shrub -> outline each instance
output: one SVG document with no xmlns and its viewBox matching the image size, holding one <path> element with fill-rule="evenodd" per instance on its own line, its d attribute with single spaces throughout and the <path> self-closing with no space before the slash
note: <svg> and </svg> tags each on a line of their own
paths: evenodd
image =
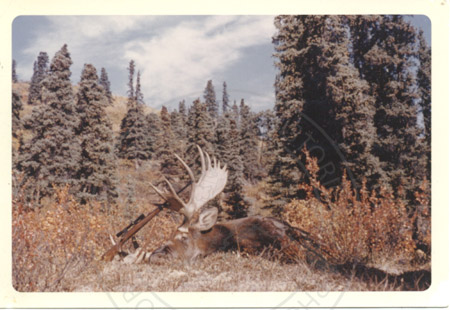
<svg viewBox="0 0 450 310">
<path fill-rule="evenodd" d="M 69 192 L 69 186 L 55 188 L 55 193 L 52 198 L 38 208 L 31 206 L 18 191 L 13 197 L 12 232 L 12 242 L 13 258 L 12 265 L 13 287 L 19 291 L 70 291 L 72 286 L 71 281 L 76 277 L 101 274 L 105 264 L 101 261 L 101 257 L 111 246 L 109 235 L 114 233 L 127 226 L 129 222 L 124 215 L 125 205 L 119 205 L 107 206 L 93 201 L 81 206 Z M 166 240 L 175 228 L 178 218 L 174 218 L 171 213 L 163 211 L 149 224 L 141 230 L 137 236 L 138 242 L 145 247 L 148 251 L 153 250 Z M 148 205 L 142 205 L 134 210 L 136 217 L 142 212 L 148 212 Z M 130 250 L 131 242 L 127 242 L 124 251 Z"/>
<path fill-rule="evenodd" d="M 282 215 L 283 219 L 293 226 L 307 231 L 312 239 L 319 245 L 326 260 L 333 264 L 364 264 L 376 266 L 383 269 L 391 269 L 412 261 L 415 256 L 416 243 L 414 239 L 416 215 L 408 213 L 406 204 L 402 199 L 394 197 L 393 193 L 381 185 L 378 191 L 368 192 L 364 179 L 360 190 L 353 189 L 351 183 L 344 172 L 340 186 L 333 189 L 327 188 L 321 185 L 317 177 L 319 170 L 317 159 L 311 157 L 308 151 L 304 149 L 307 163 L 306 167 L 309 172 L 309 183 L 299 185 L 300 189 L 306 192 L 306 200 L 294 200 L 285 206 Z M 428 205 L 427 196 L 423 191 L 419 196 L 423 204 Z M 427 240 L 427 234 L 423 233 L 422 240 Z M 396 190 L 401 194 L 396 196 L 401 197 L 402 187 Z"/>
</svg>

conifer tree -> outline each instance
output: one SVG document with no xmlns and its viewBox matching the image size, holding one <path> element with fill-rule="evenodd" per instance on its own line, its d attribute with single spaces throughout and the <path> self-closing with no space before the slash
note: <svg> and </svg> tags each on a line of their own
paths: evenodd
<svg viewBox="0 0 450 310">
<path fill-rule="evenodd" d="M 185 100 L 183 100 L 179 102 L 179 106 L 178 111 L 179 112 L 182 119 L 185 125 L 186 125 L 187 119 L 187 112 L 186 107 Z"/>
<path fill-rule="evenodd" d="M 145 105 L 144 99 L 144 97 L 141 90 L 140 75 L 140 71 L 138 71 L 136 81 L 136 82 L 135 101 L 139 104 Z"/>
<path fill-rule="evenodd" d="M 417 84 L 416 79 L 411 69 L 414 65 L 418 38 L 415 29 L 400 16 L 355 16 L 350 19 L 350 31 L 355 39 L 353 47 L 356 63 L 361 75 L 371 86 L 371 95 L 375 97 L 376 112 L 374 118 L 378 138 L 374 154 L 379 157 L 383 167 L 391 181 L 391 185 L 395 188 L 401 184 L 405 187 L 411 201 L 414 201 L 413 192 L 415 184 L 419 183 L 426 174 L 426 151 L 419 139 L 421 130 L 418 125 L 418 113 L 416 88 Z M 362 29 L 367 33 L 364 37 L 358 35 Z"/>
<path fill-rule="evenodd" d="M 239 123 L 239 108 L 235 100 L 234 100 L 233 104 L 231 108 L 231 112 L 230 116 L 235 122 L 237 127 Z"/>
<path fill-rule="evenodd" d="M 420 98 L 419 103 L 423 119 L 425 150 L 427 158 L 426 170 L 427 172 L 427 177 L 431 182 L 431 49 L 425 41 L 422 31 L 419 34 L 419 45 L 418 54 L 419 66 L 417 74 L 418 91 Z"/>
<path fill-rule="evenodd" d="M 240 150 L 242 146 L 240 134 L 237 125 L 230 112 L 227 112 L 219 118 L 219 122 L 217 128 L 216 135 L 217 155 L 221 162 L 227 165 L 228 173 L 228 180 L 224 192 L 227 196 L 225 202 L 233 207 L 228 214 L 233 218 L 245 217 L 247 215 L 248 205 L 245 201 L 243 192 L 244 176 L 244 165 Z"/>
<path fill-rule="evenodd" d="M 135 67 L 134 62 L 132 59 L 129 64 L 128 103 L 127 101 L 128 108 L 127 113 L 122 120 L 120 130 L 117 147 L 118 151 L 118 156 L 125 159 L 134 160 L 136 169 L 140 166 L 140 160 L 145 160 L 150 156 L 146 151 L 148 148 L 148 140 L 146 137 L 145 117 L 142 103 L 137 102 L 136 94 L 134 90 L 134 73 Z"/>
<path fill-rule="evenodd" d="M 18 77 L 16 71 L 16 62 L 13 58 L 12 65 L 12 81 L 13 83 L 17 83 L 18 81 Z"/>
<path fill-rule="evenodd" d="M 103 201 L 112 201 L 117 197 L 116 186 L 117 180 L 115 166 L 116 168 L 112 130 L 112 126 L 106 114 L 105 109 L 108 104 L 108 100 L 102 86 L 98 84 L 98 79 L 97 72 L 94 66 L 87 64 L 83 69 L 77 95 L 77 111 L 80 118 L 80 124 L 77 131 L 82 149 L 78 173 L 78 178 L 80 182 L 80 191 L 77 196 L 83 203 L 94 198 Z"/>
<path fill-rule="evenodd" d="M 46 52 L 40 52 L 36 62 L 34 62 L 33 73 L 29 87 L 28 104 L 32 105 L 40 102 L 42 94 L 42 87 L 41 83 L 48 74 L 48 66 L 49 58 Z"/>
<path fill-rule="evenodd" d="M 193 156 L 188 156 L 189 158 L 196 157 L 198 152 L 195 147 L 196 144 L 200 146 L 204 151 L 208 152 L 208 154 L 213 155 L 215 154 L 214 149 L 214 132 L 212 122 L 210 115 L 207 110 L 206 104 L 201 103 L 200 99 L 196 99 L 193 104 L 189 110 L 188 119 L 188 124 L 187 122 L 188 130 L 187 132 L 188 136 L 188 142 L 189 154 Z"/>
<path fill-rule="evenodd" d="M 388 184 L 386 172 L 382 168 L 379 159 L 374 153 L 374 149 L 377 139 L 376 129 L 374 125 L 375 105 L 375 100 L 370 94 L 369 86 L 366 81 L 360 79 L 358 70 L 351 64 L 349 51 L 350 41 L 344 18 L 339 16 L 331 16 L 327 18 L 322 38 L 325 42 L 324 47 L 324 61 L 329 60 L 325 67 L 329 74 L 326 78 L 326 85 L 328 102 L 332 105 L 332 112 L 336 121 L 336 127 L 339 131 L 335 134 L 335 138 L 344 159 L 335 165 L 344 165 L 348 170 L 347 174 L 353 179 L 353 186 L 359 186 L 363 179 L 367 179 L 367 186 L 372 187 L 378 184 Z"/>
<path fill-rule="evenodd" d="M 243 161 L 244 165 L 244 169 L 243 171 L 245 179 L 253 181 L 258 174 L 259 167 L 258 166 L 258 143 L 257 130 L 255 118 L 248 105 L 245 104 L 244 99 L 242 99 L 240 105 L 239 113 L 240 115 L 240 129 L 239 127 L 240 135 L 240 142 L 241 146 L 240 151 L 240 155 Z"/>
<path fill-rule="evenodd" d="M 99 83 L 103 88 L 108 99 L 108 103 L 111 104 L 112 104 L 113 101 L 112 94 L 110 87 L 110 85 L 111 85 L 109 80 L 108 75 L 105 68 L 103 68 L 102 67 L 101 72 Z"/>
<path fill-rule="evenodd" d="M 33 136 L 22 148 L 17 168 L 25 174 L 25 181 L 32 186 L 30 194 L 39 200 L 41 197 L 50 195 L 53 191 L 53 185 L 58 186 L 67 184 L 71 186 L 72 192 L 78 192 L 77 172 L 81 157 L 81 148 L 75 132 L 79 125 L 79 120 L 76 113 L 70 78 L 71 74 L 70 69 L 72 62 L 66 44 L 55 55 L 51 62 L 49 75 L 43 80 L 42 104 L 35 107 L 32 112 L 30 125 Z"/>
<path fill-rule="evenodd" d="M 161 172 L 168 174 L 177 174 L 176 165 L 177 167 L 177 161 L 173 153 L 179 154 L 180 146 L 179 141 L 176 140 L 176 137 L 171 125 L 171 116 L 166 107 L 164 105 L 161 110 L 160 118 L 161 122 L 161 128 L 162 134 L 160 139 L 161 147 L 158 148 L 157 153 L 157 157 L 161 162 Z"/>
<path fill-rule="evenodd" d="M 228 110 L 229 108 L 229 96 L 227 90 L 227 85 L 225 81 L 223 83 L 222 103 L 222 110 L 224 115 Z"/>
<path fill-rule="evenodd" d="M 135 67 L 135 63 L 134 60 L 130 60 L 128 70 L 129 74 L 128 91 L 128 102 L 129 104 L 133 104 L 133 102 L 135 102 L 134 82 Z"/>
<path fill-rule="evenodd" d="M 18 138 L 19 134 L 19 132 L 22 128 L 21 115 L 20 115 L 23 110 L 23 104 L 20 95 L 17 91 L 13 90 L 12 93 L 12 135 L 14 138 Z"/>
<path fill-rule="evenodd" d="M 184 152 L 187 146 L 186 147 L 187 141 L 187 131 L 185 118 L 187 118 L 181 113 L 175 109 L 170 114 L 170 120 L 171 128 L 173 132 L 175 138 L 179 146 L 178 149 L 181 150 L 181 154 L 177 154 L 181 156 Z"/>
<path fill-rule="evenodd" d="M 218 105 L 216 101 L 216 96 L 213 84 L 212 85 L 212 80 L 209 80 L 204 91 L 204 98 L 208 113 L 209 113 L 211 118 L 215 121 L 217 119 L 218 115 Z"/>
<path fill-rule="evenodd" d="M 155 113 L 149 113 L 145 118 L 145 120 L 146 152 L 149 158 L 156 159 L 156 153 L 158 153 L 160 148 L 164 147 L 161 141 L 163 132 L 162 131 L 162 127 L 160 117 Z"/>
</svg>

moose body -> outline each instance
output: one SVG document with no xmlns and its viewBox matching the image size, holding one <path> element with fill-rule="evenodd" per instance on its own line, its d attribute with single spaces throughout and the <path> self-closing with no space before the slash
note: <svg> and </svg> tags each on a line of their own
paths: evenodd
<svg viewBox="0 0 450 310">
<path fill-rule="evenodd" d="M 156 262 L 167 259 L 179 257 L 189 261 L 194 260 L 199 257 L 203 257 L 215 252 L 240 251 L 252 254 L 259 254 L 268 249 L 275 250 L 280 250 L 290 241 L 289 236 L 292 229 L 289 225 L 273 218 L 254 216 L 215 224 L 210 228 L 204 231 L 196 229 L 191 229 L 187 232 L 183 232 L 177 231 L 173 239 L 169 241 L 145 258 L 152 262 Z"/>
<path fill-rule="evenodd" d="M 197 146 L 200 154 L 202 172 L 197 183 L 191 168 L 175 153 L 176 158 L 180 161 L 187 171 L 190 177 L 192 187 L 189 201 L 185 202 L 180 198 L 169 181 L 165 179 L 169 191 L 162 191 L 150 183 L 150 185 L 160 197 L 165 200 L 167 208 L 182 214 L 184 218 L 183 223 L 174 234 L 172 239 L 151 253 L 146 253 L 138 249 L 134 254 L 130 255 L 128 261 L 137 262 L 143 261 L 155 262 L 175 258 L 191 261 L 218 251 L 230 251 L 235 250 L 255 254 L 259 254 L 264 252 L 283 251 L 290 248 L 291 241 L 301 239 L 306 240 L 308 239 L 304 232 L 281 221 L 270 217 L 255 216 L 217 223 L 218 209 L 214 207 L 210 208 L 205 208 L 206 203 L 222 192 L 226 184 L 228 174 L 226 166 L 222 167 L 214 157 L 212 162 L 209 155 Z"/>
</svg>

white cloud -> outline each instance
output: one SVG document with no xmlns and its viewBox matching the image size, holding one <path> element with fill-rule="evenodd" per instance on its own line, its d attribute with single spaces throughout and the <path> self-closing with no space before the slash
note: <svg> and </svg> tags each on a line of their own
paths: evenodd
<svg viewBox="0 0 450 310">
<path fill-rule="evenodd" d="M 40 25 L 35 25 L 38 29 L 34 29 L 36 35 L 34 40 L 30 46 L 22 52 L 29 61 L 34 62 L 40 51 L 46 51 L 51 61 L 54 55 L 64 44 L 68 44 L 69 50 L 76 69 L 71 72 L 80 71 L 84 63 L 112 51 L 105 51 L 105 47 L 112 38 L 140 26 L 144 21 L 148 23 L 152 19 L 148 17 L 124 16 L 53 16 L 46 18 L 50 25 L 40 28 Z M 20 73 L 25 77 L 31 77 L 32 73 L 32 66 L 23 64 L 20 68 Z M 115 52 L 120 52 L 120 48 Z M 113 64 L 117 62 L 112 60 Z"/>
<path fill-rule="evenodd" d="M 268 43 L 274 31 L 272 24 L 272 17 L 260 16 L 216 16 L 197 21 L 183 22 L 173 27 L 162 30 L 158 35 L 148 40 L 137 39 L 129 42 L 125 47 L 124 60 L 134 59 L 141 70 L 144 95 L 152 101 L 151 105 L 159 105 L 174 99 L 197 92 L 200 94 L 205 85 L 207 80 L 224 71 L 232 64 L 242 57 L 244 48 L 259 44 Z"/>
</svg>

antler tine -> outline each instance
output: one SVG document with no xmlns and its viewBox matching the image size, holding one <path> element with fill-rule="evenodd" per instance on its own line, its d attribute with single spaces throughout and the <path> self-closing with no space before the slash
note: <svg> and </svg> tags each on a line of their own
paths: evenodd
<svg viewBox="0 0 450 310">
<path fill-rule="evenodd" d="M 211 160 L 209 155 L 205 150 L 205 154 L 207 158 L 207 170 L 210 170 L 212 168 L 211 165 Z"/>
<path fill-rule="evenodd" d="M 204 175 L 205 171 L 205 161 L 203 152 L 199 145 L 196 145 L 199 151 L 201 159 L 201 165 L 202 175 Z"/>
<path fill-rule="evenodd" d="M 191 179 L 192 183 L 193 186 L 195 183 L 195 178 L 193 173 L 189 166 L 176 154 L 174 154 L 175 156 L 182 164 L 187 171 Z"/>
<path fill-rule="evenodd" d="M 181 199 L 178 195 L 177 193 L 170 182 L 168 181 L 166 177 L 164 177 L 164 180 L 168 186 L 175 200 L 176 200 L 184 207 L 186 207 L 186 205 Z"/>
<path fill-rule="evenodd" d="M 158 195 L 166 201 L 167 201 L 167 199 L 165 195 L 155 186 L 150 182 L 148 182 L 148 183 Z"/>
</svg>

